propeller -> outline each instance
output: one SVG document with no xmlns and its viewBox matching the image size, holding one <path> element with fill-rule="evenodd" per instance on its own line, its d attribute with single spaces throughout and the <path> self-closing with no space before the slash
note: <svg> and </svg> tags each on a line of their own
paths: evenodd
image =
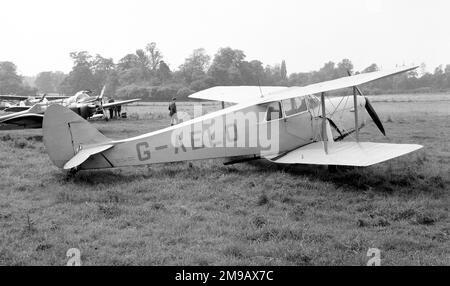
<svg viewBox="0 0 450 286">
<path fill-rule="evenodd" d="M 43 102 L 45 99 L 47 95 L 47 93 L 44 93 L 40 100 L 39 101 L 39 102 Z"/>
<path fill-rule="evenodd" d="M 106 85 L 104 85 L 99 96 L 97 98 L 98 102 L 99 100 L 99 105 L 96 106 L 99 107 L 100 107 L 105 117 L 106 113 L 103 107 L 103 97 L 105 93 L 106 87 Z"/>
<path fill-rule="evenodd" d="M 102 100 L 105 92 L 106 86 L 107 85 L 104 85 L 99 96 L 98 95 L 97 100 Z"/>
<path fill-rule="evenodd" d="M 365 97 L 361 91 L 358 86 L 355 86 L 357 93 L 365 98 L 365 107 L 367 112 L 374 122 L 383 135 L 386 136 L 385 130 L 380 119 L 372 105 L 367 97 Z M 347 71 L 348 75 L 350 76 L 352 75 L 350 71 L 348 69 Z"/>
</svg>

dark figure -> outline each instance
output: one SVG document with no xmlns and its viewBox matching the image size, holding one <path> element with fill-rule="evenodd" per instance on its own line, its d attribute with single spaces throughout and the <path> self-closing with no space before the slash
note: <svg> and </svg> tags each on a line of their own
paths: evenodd
<svg viewBox="0 0 450 286">
<path fill-rule="evenodd" d="M 110 118 L 111 119 L 115 118 L 114 117 L 114 107 L 110 107 L 112 108 L 109 108 Z M 112 98 L 108 100 L 108 103 L 112 103 L 114 102 L 114 98 L 113 100 Z"/>
<path fill-rule="evenodd" d="M 175 96 L 173 99 L 172 97 L 172 102 L 170 104 L 168 110 L 169 108 L 169 114 L 171 118 L 171 126 L 178 123 L 177 112 L 175 100 L 176 102 L 176 100 Z"/>
<path fill-rule="evenodd" d="M 121 118 L 121 106 L 119 105 L 115 107 L 116 115 L 117 118 Z"/>
</svg>

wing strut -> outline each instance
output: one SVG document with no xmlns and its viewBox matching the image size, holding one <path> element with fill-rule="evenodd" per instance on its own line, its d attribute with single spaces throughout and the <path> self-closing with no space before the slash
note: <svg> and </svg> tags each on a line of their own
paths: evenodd
<svg viewBox="0 0 450 286">
<path fill-rule="evenodd" d="M 324 149 L 326 154 L 328 154 L 328 141 L 326 129 L 327 120 L 326 116 L 325 103 L 325 92 L 322 92 L 321 95 L 321 100 L 322 118 L 322 139 L 324 143 Z"/>
<path fill-rule="evenodd" d="M 357 88 L 355 85 L 353 88 L 354 109 L 355 122 L 356 142 L 359 142 L 359 138 L 358 117 L 358 113 L 357 96 Z"/>
</svg>

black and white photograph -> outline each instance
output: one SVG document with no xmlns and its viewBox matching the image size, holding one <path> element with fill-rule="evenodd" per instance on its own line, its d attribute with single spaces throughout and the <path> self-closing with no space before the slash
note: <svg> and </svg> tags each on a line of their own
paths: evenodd
<svg viewBox="0 0 450 286">
<path fill-rule="evenodd" d="M 165 280 L 207 283 L 218 281 L 278 281 L 283 267 L 293 273 L 307 266 L 450 266 L 450 2 L 445 0 L 226 0 L 4 0 L 0 1 L 0 266 L 175 266 Z"/>
</svg>

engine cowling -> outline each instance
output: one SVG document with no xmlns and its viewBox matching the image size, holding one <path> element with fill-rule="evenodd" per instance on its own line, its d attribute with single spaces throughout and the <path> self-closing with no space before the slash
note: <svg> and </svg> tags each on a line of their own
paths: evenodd
<svg viewBox="0 0 450 286">
<path fill-rule="evenodd" d="M 73 107 L 69 108 L 80 116 L 85 119 L 89 118 L 91 114 L 90 113 L 90 108 L 86 105 L 79 105 L 75 107 Z"/>
</svg>

